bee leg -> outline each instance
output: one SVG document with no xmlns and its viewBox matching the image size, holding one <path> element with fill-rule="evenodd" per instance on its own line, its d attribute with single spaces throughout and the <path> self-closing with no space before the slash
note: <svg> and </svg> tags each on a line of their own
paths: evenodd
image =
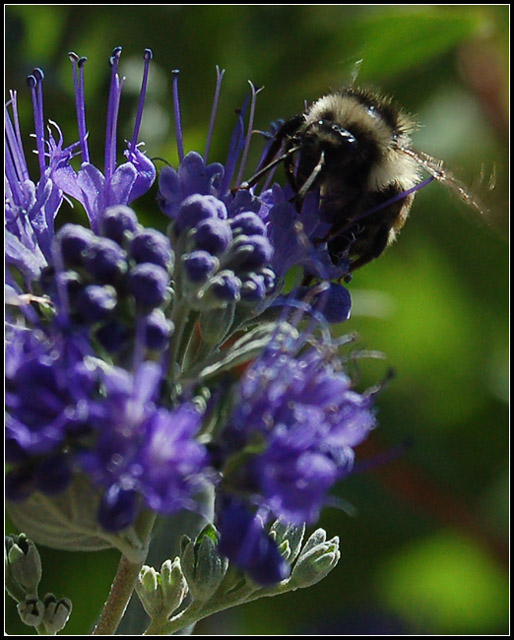
<svg viewBox="0 0 514 640">
<path fill-rule="evenodd" d="M 296 204 L 297 211 L 300 211 L 306 194 L 314 187 L 319 176 L 323 169 L 325 163 L 324 152 L 322 151 L 318 162 L 307 179 L 298 190 L 293 183 L 292 186 L 296 193 L 293 199 Z M 291 171 L 291 174 L 296 181 L 296 178 Z"/>
<path fill-rule="evenodd" d="M 294 157 L 292 154 L 284 160 L 284 166 L 286 174 L 286 177 L 291 187 L 295 194 L 296 195 L 289 201 L 294 202 L 296 198 L 299 191 L 298 181 L 295 172 L 295 166 Z"/>
<path fill-rule="evenodd" d="M 288 159 L 293 153 L 297 151 L 297 145 L 293 144 L 294 135 L 304 120 L 304 116 L 300 114 L 291 117 L 281 125 L 277 131 L 269 148 L 256 173 L 244 184 L 244 188 L 249 188 L 257 184 L 262 177 L 277 164 Z M 285 141 L 286 145 L 285 152 L 276 158 Z"/>
<path fill-rule="evenodd" d="M 385 250 L 389 244 L 390 230 L 388 226 L 383 226 L 375 236 L 371 245 L 368 249 L 355 260 L 350 265 L 349 271 L 352 272 L 370 262 L 381 255 Z"/>
</svg>

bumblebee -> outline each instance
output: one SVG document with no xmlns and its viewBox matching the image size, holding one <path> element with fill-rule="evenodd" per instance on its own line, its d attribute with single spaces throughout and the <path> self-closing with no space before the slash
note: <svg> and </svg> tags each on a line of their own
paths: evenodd
<svg viewBox="0 0 514 640">
<path fill-rule="evenodd" d="M 351 87 L 323 97 L 316 101 L 301 114 L 291 117 L 278 128 L 259 170 L 246 185 L 253 186 L 276 164 L 283 163 L 289 183 L 294 191 L 294 199 L 298 212 L 308 191 L 320 190 L 320 217 L 329 224 L 330 230 L 319 242 L 326 242 L 331 260 L 337 266 L 343 259 L 349 263 L 349 273 L 377 258 L 393 242 L 404 225 L 417 190 L 433 178 L 446 183 L 465 201 L 478 206 L 462 184 L 442 168 L 442 162 L 414 150 L 411 145 L 411 134 L 417 126 L 414 120 L 387 98 L 382 97 L 371 91 Z M 422 168 L 431 176 L 422 182 Z"/>
</svg>

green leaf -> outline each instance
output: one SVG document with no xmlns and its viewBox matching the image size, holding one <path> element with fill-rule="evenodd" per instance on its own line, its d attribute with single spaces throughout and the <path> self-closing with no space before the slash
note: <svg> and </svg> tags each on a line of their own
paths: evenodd
<svg viewBox="0 0 514 640">
<path fill-rule="evenodd" d="M 69 488 L 56 496 L 49 496 L 36 492 L 21 503 L 7 503 L 8 510 L 14 524 L 38 544 L 42 544 L 51 548 L 69 551 L 97 551 L 115 547 L 123 552 L 129 560 L 136 562 L 140 559 L 146 557 L 147 549 L 137 533 L 138 520 L 130 527 L 113 535 L 103 530 L 97 522 L 99 495 L 86 477 L 78 475 Z"/>
<path fill-rule="evenodd" d="M 266 323 L 255 328 L 247 333 L 227 349 L 217 352 L 195 367 L 188 370 L 185 382 L 202 382 L 251 360 L 261 353 L 269 343 L 277 328 L 276 323 Z M 277 339 L 297 336 L 297 329 L 284 322 L 278 333 Z"/>
</svg>

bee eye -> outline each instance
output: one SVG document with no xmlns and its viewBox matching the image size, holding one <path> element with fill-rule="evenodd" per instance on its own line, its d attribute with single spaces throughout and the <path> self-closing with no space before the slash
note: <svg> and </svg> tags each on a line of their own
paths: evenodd
<svg viewBox="0 0 514 640">
<path fill-rule="evenodd" d="M 331 130 L 339 136 L 345 143 L 349 144 L 353 144 L 357 142 L 356 138 L 355 138 L 351 132 L 346 129 L 335 123 L 331 123 Z"/>
</svg>

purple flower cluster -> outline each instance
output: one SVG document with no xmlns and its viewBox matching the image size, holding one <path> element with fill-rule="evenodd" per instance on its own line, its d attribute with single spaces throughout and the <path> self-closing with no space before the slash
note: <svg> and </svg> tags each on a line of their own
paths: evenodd
<svg viewBox="0 0 514 640">
<path fill-rule="evenodd" d="M 291 523 L 316 522 L 330 487 L 351 471 L 354 458 L 353 448 L 365 439 L 375 424 L 372 395 L 354 392 L 349 377 L 329 359 L 322 348 L 311 347 L 299 353 L 290 352 L 278 345 L 269 347 L 248 369 L 239 386 L 239 401 L 228 428 L 226 437 L 243 449 L 247 446 L 257 446 L 259 452 L 247 461 L 241 477 L 242 485 L 259 496 L 259 502 L 285 521 Z"/>
<path fill-rule="evenodd" d="M 261 561 L 256 564 L 261 568 L 270 564 L 270 558 L 276 558 L 268 570 L 271 582 L 275 571 L 281 572 L 282 563 L 259 523 L 259 514 L 270 514 L 284 522 L 297 525 L 316 522 L 334 484 L 352 471 L 355 447 L 364 440 L 375 425 L 372 393 L 359 394 L 352 389 L 350 380 L 333 359 L 329 347 L 304 347 L 299 351 L 297 346 L 287 348 L 279 342 L 273 344 L 251 365 L 240 382 L 238 401 L 230 421 L 222 435 L 221 465 L 226 469 L 225 487 L 228 497 L 219 503 L 222 550 L 234 563 L 252 575 L 260 549 Z M 237 513 L 237 519 L 245 523 L 237 536 L 230 528 L 230 516 L 226 514 Z M 252 516 L 250 511 L 256 506 L 259 512 Z M 257 572 L 255 580 L 262 581 Z"/>
<path fill-rule="evenodd" d="M 274 292 L 275 274 L 269 266 L 273 250 L 266 236 L 266 229 L 258 215 L 251 211 L 244 211 L 230 218 L 225 204 L 214 196 L 194 194 L 185 198 L 178 209 L 172 228 L 172 234 L 176 241 L 175 245 L 181 252 L 180 258 L 184 276 L 184 294 L 189 296 L 191 303 L 201 309 L 215 308 L 234 302 L 253 304 L 259 303 Z"/>
<path fill-rule="evenodd" d="M 58 231 L 54 243 L 54 267 L 47 270 L 43 279 L 45 292 L 49 294 L 66 313 L 71 323 L 76 326 L 85 325 L 94 328 L 94 336 L 106 350 L 113 354 L 119 352 L 133 341 L 138 324 L 142 327 L 142 343 L 149 349 L 162 349 L 167 346 L 173 329 L 172 323 L 163 316 L 162 308 L 170 299 L 170 269 L 173 264 L 173 254 L 167 237 L 158 231 L 141 227 L 133 210 L 123 204 L 107 208 L 100 217 L 99 236 L 79 225 L 67 224 Z M 131 324 L 137 319 L 136 328 Z"/>
<path fill-rule="evenodd" d="M 115 368 L 101 373 L 100 378 L 106 396 L 91 404 L 91 424 L 98 438 L 94 448 L 78 452 L 77 461 L 96 484 L 105 490 L 99 513 L 100 524 L 107 530 L 119 530 L 131 524 L 138 510 L 140 498 L 151 509 L 159 513 L 170 513 L 183 508 L 194 508 L 193 496 L 207 481 L 207 454 L 205 448 L 194 439 L 200 429 L 202 416 L 193 404 L 185 402 L 173 410 L 162 409 L 156 401 L 163 374 L 156 363 L 143 363 L 133 375 L 122 369 Z"/>
<path fill-rule="evenodd" d="M 184 152 L 175 73 L 174 81 L 179 167 L 164 167 L 159 178 L 158 204 L 169 220 L 168 235 L 142 226 L 130 204 L 150 189 L 156 177 L 155 167 L 137 143 L 152 52 L 147 50 L 135 128 L 121 165 L 116 162 L 116 131 L 123 79 L 118 76 L 119 46 L 112 53 L 104 168 L 100 170 L 90 159 L 85 112 L 84 72 L 86 59 L 70 53 L 75 88 L 78 140 L 67 147 L 57 124 L 45 134 L 41 69 L 29 75 L 40 175 L 37 183 L 30 179 L 24 153 L 15 93 L 11 94 L 6 122 L 6 252 L 9 313 L 6 353 L 8 500 L 22 502 L 38 491 L 50 497 L 69 488 L 78 474 L 88 478 L 100 504 L 96 517 L 102 528 L 113 533 L 129 527 L 143 508 L 165 515 L 184 508 L 195 510 L 195 497 L 208 482 L 216 485 L 220 551 L 262 585 L 286 579 L 290 569 L 264 525 L 270 515 L 292 524 L 315 523 L 333 485 L 352 470 L 355 448 L 375 425 L 371 393 L 357 394 L 336 358 L 333 343 L 315 341 L 313 327 L 347 319 L 352 301 L 345 287 L 333 282 L 321 288 L 303 286 L 286 293 L 285 277 L 290 268 L 300 265 L 310 279 L 341 279 L 346 265 L 333 265 L 323 240 L 328 229 L 320 219 L 316 193 L 307 193 L 300 213 L 292 203 L 288 187 L 245 188 L 242 181 L 253 125 L 256 92 L 253 87 L 245 134 L 246 104 L 239 114 L 225 164 L 207 161 L 222 74 L 220 72 L 205 153 Z M 65 196 L 80 202 L 89 218 L 90 228 L 68 223 L 56 231 L 53 223 Z M 229 338 L 239 340 L 234 363 L 255 359 L 239 382 L 234 374 L 220 382 L 230 363 Z M 280 338 L 282 323 L 294 307 L 300 310 L 290 327 L 297 337 Z M 265 336 L 258 335 L 260 317 L 266 311 Z M 210 396 L 207 420 L 199 409 Z M 227 425 L 228 399 L 236 399 Z M 218 389 L 225 384 L 231 388 L 225 397 Z M 272 324 L 283 306 L 281 321 Z M 214 405 L 222 395 L 222 409 Z"/>
<path fill-rule="evenodd" d="M 68 488 L 76 473 L 86 473 L 101 496 L 99 523 L 111 532 L 130 526 L 142 505 L 161 513 L 192 507 L 194 495 L 209 475 L 206 449 L 196 441 L 203 417 L 191 402 L 161 398 L 161 389 L 166 376 L 165 357 L 160 363 L 145 361 L 149 353 L 168 349 L 174 324 L 164 311 L 172 293 L 170 286 L 174 255 L 167 237 L 154 229 L 143 228 L 128 204 L 149 190 L 155 178 L 155 165 L 140 151 L 138 140 L 151 52 L 145 51 L 145 69 L 136 123 L 123 165 L 116 165 L 116 139 L 117 117 L 123 81 L 116 72 L 121 49 L 116 47 L 111 58 L 111 82 L 108 109 L 104 173 L 91 163 L 85 117 L 84 74 L 85 59 L 70 53 L 74 79 L 79 141 L 65 148 L 62 135 L 56 124 L 57 141 L 50 130 L 45 136 L 42 93 L 43 73 L 37 68 L 27 81 L 32 94 L 40 177 L 36 184 L 30 180 L 24 153 L 15 93 L 11 94 L 6 123 L 6 251 L 9 318 L 6 353 L 7 423 L 6 434 L 7 498 L 21 502 L 36 491 L 52 496 Z M 67 223 L 55 234 L 54 221 L 65 195 L 81 202 L 90 220 L 91 229 Z M 83 160 L 77 172 L 70 163 L 76 154 Z M 99 346 L 112 354 L 105 360 Z"/>
<path fill-rule="evenodd" d="M 6 478 L 7 497 L 11 500 L 23 500 L 36 490 L 51 496 L 67 488 L 75 472 L 86 472 L 102 494 L 98 519 L 106 530 L 115 531 L 130 526 L 140 507 L 140 502 L 160 513 L 168 513 L 186 507 L 191 509 L 193 496 L 207 480 L 207 450 L 195 440 L 201 425 L 202 414 L 190 403 L 184 403 L 175 409 L 165 409 L 157 403 L 162 374 L 159 365 L 150 362 L 142 363 L 133 375 L 124 369 L 109 366 L 81 353 L 75 340 L 66 342 L 62 335 L 51 337 L 25 330 L 11 329 L 7 346 L 6 377 L 8 417 L 6 427 L 6 459 L 12 467 Z"/>
</svg>

